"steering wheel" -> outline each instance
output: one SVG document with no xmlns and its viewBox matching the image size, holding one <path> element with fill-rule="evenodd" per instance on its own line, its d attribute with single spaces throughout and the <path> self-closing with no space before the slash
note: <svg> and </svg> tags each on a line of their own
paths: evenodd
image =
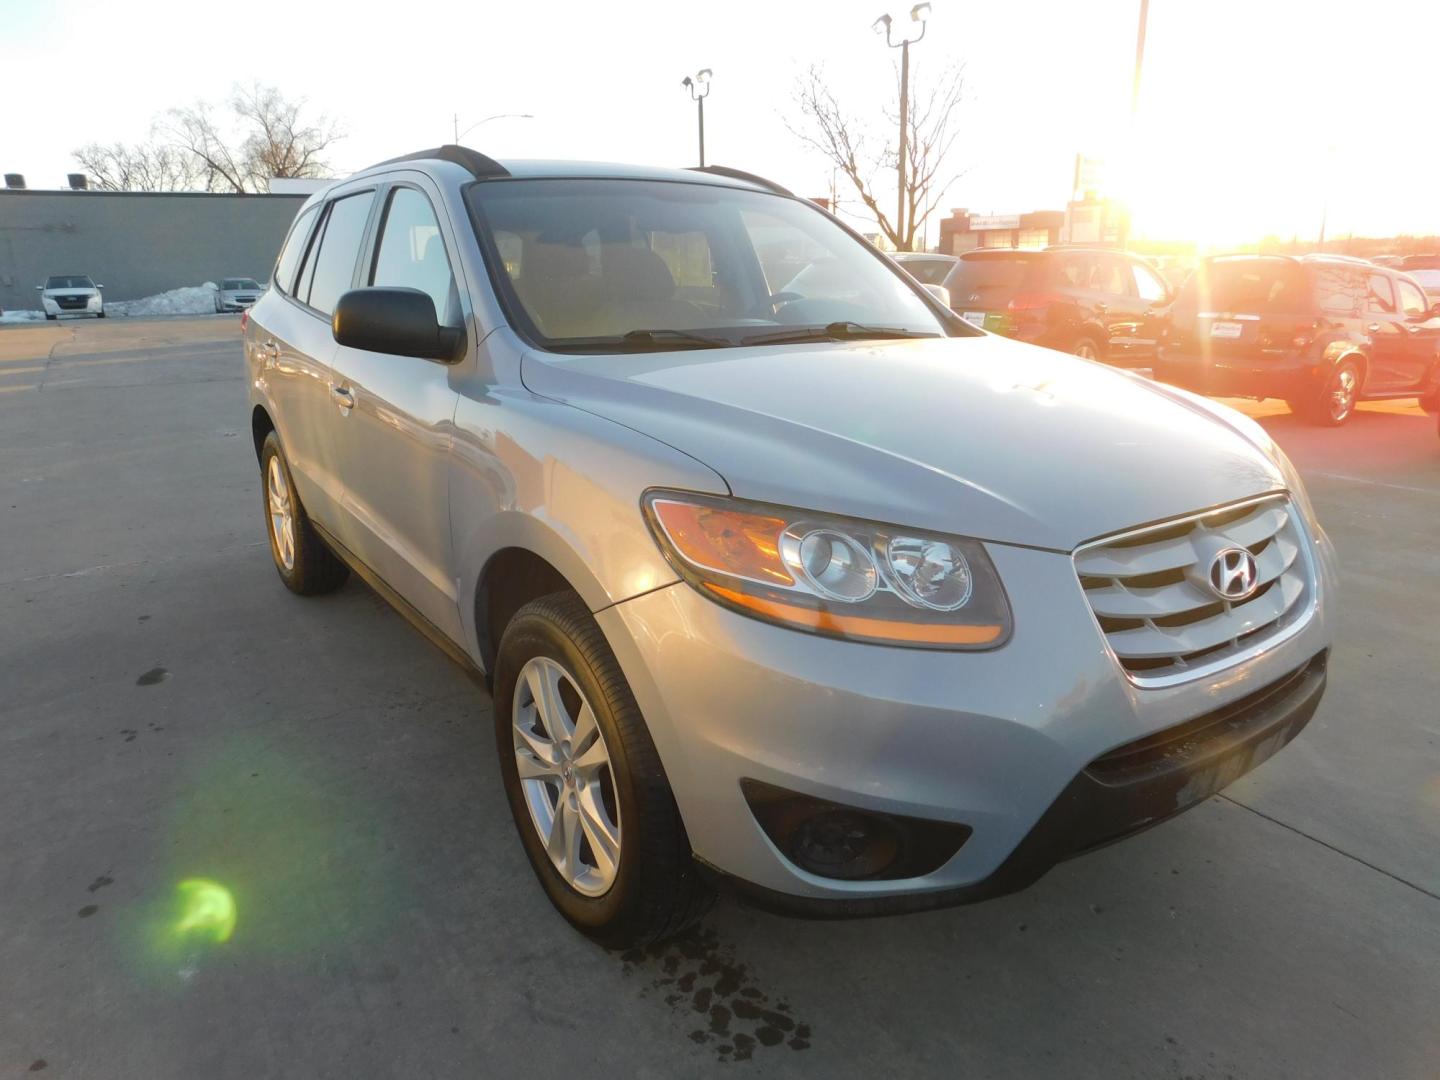
<svg viewBox="0 0 1440 1080">
<path fill-rule="evenodd" d="M 789 291 L 783 291 L 770 295 L 756 306 L 758 311 L 768 311 L 769 315 L 774 315 L 779 305 L 804 299 L 802 294 Z"/>
</svg>

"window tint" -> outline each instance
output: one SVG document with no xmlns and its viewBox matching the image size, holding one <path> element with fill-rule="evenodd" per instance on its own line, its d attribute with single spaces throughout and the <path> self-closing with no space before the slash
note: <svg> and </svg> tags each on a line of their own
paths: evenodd
<svg viewBox="0 0 1440 1080">
<path fill-rule="evenodd" d="M 1401 310 L 1408 316 L 1422 315 L 1427 311 L 1430 305 L 1426 302 L 1425 294 L 1414 284 L 1401 278 L 1397 283 Z"/>
<path fill-rule="evenodd" d="M 316 208 L 312 207 L 303 212 L 295 221 L 277 262 L 273 281 L 276 287 L 287 294 L 292 292 L 296 271 L 312 224 L 316 213 Z"/>
<path fill-rule="evenodd" d="M 323 314 L 330 315 L 339 296 L 351 288 L 356 260 L 373 198 L 371 191 L 338 199 L 332 203 L 318 248 L 318 256 L 313 257 L 313 268 L 308 275 L 308 304 Z"/>
<path fill-rule="evenodd" d="M 46 281 L 45 288 L 50 289 L 87 289 L 94 288 L 93 281 L 86 275 L 50 276 Z"/>
<path fill-rule="evenodd" d="M 375 286 L 408 287 L 427 293 L 434 303 L 437 316 L 442 325 L 456 327 L 462 323 L 458 291 L 435 214 L 427 196 L 412 188 L 397 188 L 390 197 L 371 282 Z"/>
<path fill-rule="evenodd" d="M 1298 263 L 1282 258 L 1222 258 L 1202 263 L 1184 286 L 1184 295 L 1193 298 L 1201 312 L 1269 314 L 1304 313 L 1308 307 L 1308 283 L 1303 269 Z"/>
<path fill-rule="evenodd" d="M 949 288 L 954 299 L 977 303 L 997 302 L 1003 306 L 1005 293 L 1015 291 L 1032 278 L 1044 260 L 1044 256 L 982 256 L 962 256 Z"/>
<path fill-rule="evenodd" d="M 1367 309 L 1371 312 L 1390 314 L 1394 314 L 1396 310 L 1394 292 L 1389 279 L 1379 274 L 1369 274 L 1367 278 Z"/>
<path fill-rule="evenodd" d="M 1157 275 L 1138 263 L 1132 263 L 1131 267 L 1137 294 L 1142 300 L 1154 302 L 1163 300 L 1167 293 L 1166 286 Z"/>
<path fill-rule="evenodd" d="M 1337 266 L 1321 264 L 1314 268 L 1317 302 L 1322 311 L 1331 314 L 1353 316 L 1358 313 L 1363 286 L 1363 282 L 1357 274 Z"/>
<path fill-rule="evenodd" d="M 1088 255 L 1068 254 L 1057 259 L 1059 283 L 1063 286 L 1087 290 L 1094 270 L 1093 260 Z"/>
<path fill-rule="evenodd" d="M 1129 294 L 1130 287 L 1127 269 L 1129 264 L 1121 260 L 1104 257 L 1096 258 L 1090 287 L 1094 291 L 1124 296 Z"/>
</svg>

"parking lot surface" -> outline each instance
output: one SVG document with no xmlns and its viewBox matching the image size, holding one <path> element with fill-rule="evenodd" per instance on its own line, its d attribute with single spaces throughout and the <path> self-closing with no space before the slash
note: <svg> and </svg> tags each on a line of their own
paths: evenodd
<svg viewBox="0 0 1440 1080">
<path fill-rule="evenodd" d="M 1440 1073 L 1440 453 L 1434 421 L 1409 405 L 1366 406 L 1341 430 L 1304 428 L 1281 407 L 1248 405 L 1297 462 L 1342 559 L 1341 627 L 1327 696 L 1316 719 L 1289 749 L 1223 794 L 1164 827 L 1063 865 L 1025 893 L 971 907 L 872 922 L 785 921 L 724 900 L 687 939 L 645 952 L 607 953 L 576 934 L 552 911 L 523 858 L 499 783 L 486 693 L 355 579 L 333 597 L 304 601 L 279 585 L 265 543 L 236 318 L 51 324 L 0 329 L 0 1039 L 0 1076 L 129 1077 L 632 1075 L 942 1075 L 961 1077 L 1433 1077 Z"/>
</svg>

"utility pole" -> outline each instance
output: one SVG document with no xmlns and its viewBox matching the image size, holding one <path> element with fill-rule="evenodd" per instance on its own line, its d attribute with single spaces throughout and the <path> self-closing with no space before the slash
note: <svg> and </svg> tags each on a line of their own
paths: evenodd
<svg viewBox="0 0 1440 1080">
<path fill-rule="evenodd" d="M 888 46 L 902 50 L 899 119 L 900 128 L 897 173 L 898 189 L 897 212 L 894 230 L 898 250 L 905 250 L 910 246 L 905 231 L 906 208 L 908 199 L 907 182 L 909 46 L 923 40 L 931 7 L 930 3 L 920 3 L 913 6 L 910 12 L 911 24 L 919 26 L 919 34 L 913 38 L 904 36 L 899 43 L 892 40 L 894 21 L 889 14 L 882 15 L 872 25 L 872 29 L 878 34 L 883 32 Z"/>
<path fill-rule="evenodd" d="M 1141 82 L 1146 36 L 1149 0 L 1140 0 L 1140 10 L 1137 37 L 1136 54 L 1132 88 L 1132 118 L 1137 114 Z"/>
<path fill-rule="evenodd" d="M 699 165 L 702 170 L 705 166 L 704 109 L 704 100 L 710 91 L 711 81 L 713 74 L 711 69 L 701 69 L 694 77 L 686 76 L 681 83 L 689 92 L 692 99 L 697 103 L 698 115 L 699 157 Z"/>
</svg>

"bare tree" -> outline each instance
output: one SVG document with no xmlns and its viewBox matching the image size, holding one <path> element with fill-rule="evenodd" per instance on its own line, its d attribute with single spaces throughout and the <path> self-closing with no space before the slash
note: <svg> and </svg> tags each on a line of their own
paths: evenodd
<svg viewBox="0 0 1440 1080">
<path fill-rule="evenodd" d="M 337 125 L 323 116 L 308 121 L 304 114 L 305 100 L 289 101 L 276 88 L 255 84 L 248 88 L 236 87 L 229 104 L 233 119 L 229 124 L 222 123 L 212 106 L 203 102 L 170 112 L 167 131 L 177 146 L 194 161 L 208 191 L 268 191 L 268 179 L 280 177 L 312 178 L 325 176 L 329 167 L 323 155 L 342 135 Z"/>
<path fill-rule="evenodd" d="M 960 66 L 951 65 L 930 86 L 915 90 L 920 81 L 914 78 L 907 121 L 909 166 L 903 195 L 906 209 L 904 225 L 898 229 L 891 215 L 882 210 L 879 200 L 884 191 L 880 176 L 895 172 L 898 161 L 898 104 L 877 111 L 890 130 L 883 137 L 874 135 L 874 122 L 846 108 L 827 83 L 820 67 L 811 67 L 798 84 L 796 97 L 806 124 L 791 128 L 792 133 L 823 155 L 848 178 L 866 209 L 874 216 L 884 236 L 900 251 L 910 251 L 945 190 L 964 173 L 946 171 L 947 160 L 960 132 L 955 113 L 963 97 L 963 74 Z"/>
<path fill-rule="evenodd" d="M 202 178 L 190 157 L 167 143 L 153 141 L 146 143 L 126 144 L 119 142 L 108 145 L 92 143 L 73 151 L 72 156 L 87 175 L 93 188 L 104 191 L 160 191 L 193 190 Z"/>
</svg>

